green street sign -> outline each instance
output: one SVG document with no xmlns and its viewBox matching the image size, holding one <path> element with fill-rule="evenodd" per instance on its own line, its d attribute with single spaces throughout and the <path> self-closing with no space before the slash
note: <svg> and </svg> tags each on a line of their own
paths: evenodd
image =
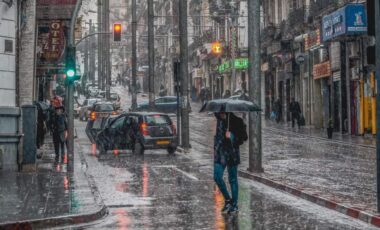
<svg viewBox="0 0 380 230">
<path fill-rule="evenodd" d="M 241 70 L 248 69 L 248 64 L 249 66 L 248 59 L 249 58 L 236 58 L 234 62 L 235 69 Z M 219 73 L 223 73 L 230 70 L 232 67 L 232 63 L 231 61 L 227 61 L 219 65 L 217 69 Z"/>
</svg>

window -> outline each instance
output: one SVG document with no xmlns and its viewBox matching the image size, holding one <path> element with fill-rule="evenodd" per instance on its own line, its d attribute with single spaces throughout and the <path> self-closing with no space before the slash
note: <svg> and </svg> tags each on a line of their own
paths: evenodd
<svg viewBox="0 0 380 230">
<path fill-rule="evenodd" d="M 158 98 L 160 99 L 156 99 L 155 103 L 165 103 L 165 98 Z"/>
<path fill-rule="evenodd" d="M 98 104 L 100 105 L 96 105 L 95 110 L 97 112 L 110 112 L 114 111 L 113 105 L 109 104 Z"/>
<path fill-rule="evenodd" d="M 11 40 L 5 39 L 4 42 L 4 52 L 7 53 L 13 53 L 13 40 Z"/>
<path fill-rule="evenodd" d="M 146 121 L 148 125 L 148 126 L 163 125 L 171 124 L 171 121 L 169 117 L 157 114 L 158 115 L 152 115 L 146 116 Z"/>
<path fill-rule="evenodd" d="M 126 116 L 122 117 L 113 122 L 111 126 L 112 129 L 119 128 L 121 128 L 124 123 L 126 117 L 124 117 Z"/>
</svg>

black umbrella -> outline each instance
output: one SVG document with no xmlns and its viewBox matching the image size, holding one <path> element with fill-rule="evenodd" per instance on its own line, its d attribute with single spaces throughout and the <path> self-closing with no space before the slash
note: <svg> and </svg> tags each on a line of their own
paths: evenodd
<svg viewBox="0 0 380 230">
<path fill-rule="evenodd" d="M 261 108 L 257 105 L 249 101 L 243 100 L 237 99 L 239 100 L 227 99 L 215 99 L 217 100 L 212 100 L 207 102 L 204 104 L 199 112 L 257 112 L 261 111 Z"/>
<path fill-rule="evenodd" d="M 215 99 L 217 100 L 212 100 L 207 102 L 204 104 L 199 112 L 259 112 L 261 111 L 260 107 L 249 101 L 236 99 L 238 100 L 230 99 Z M 229 130 L 230 117 L 228 115 L 228 121 L 227 130 Z"/>
</svg>

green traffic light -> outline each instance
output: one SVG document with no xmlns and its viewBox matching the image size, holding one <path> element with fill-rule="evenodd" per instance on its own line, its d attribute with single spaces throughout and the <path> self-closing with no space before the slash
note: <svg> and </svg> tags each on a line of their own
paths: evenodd
<svg viewBox="0 0 380 230">
<path fill-rule="evenodd" d="M 69 71 L 68 69 L 66 73 L 67 77 L 71 78 L 74 77 L 75 73 L 75 71 L 71 69 Z"/>
</svg>

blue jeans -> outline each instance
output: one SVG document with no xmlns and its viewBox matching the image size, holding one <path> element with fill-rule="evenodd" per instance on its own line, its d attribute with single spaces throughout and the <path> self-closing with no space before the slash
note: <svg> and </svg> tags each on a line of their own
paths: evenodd
<svg viewBox="0 0 380 230">
<path fill-rule="evenodd" d="M 219 189 L 222 193 L 225 200 L 231 200 L 231 198 L 228 191 L 225 183 L 223 179 L 224 170 L 227 167 L 220 164 L 216 163 L 214 165 L 214 180 L 218 186 Z M 232 203 L 235 207 L 236 206 L 238 202 L 238 181 L 237 170 L 237 166 L 227 166 L 229 184 L 230 184 L 232 196 Z"/>
</svg>

